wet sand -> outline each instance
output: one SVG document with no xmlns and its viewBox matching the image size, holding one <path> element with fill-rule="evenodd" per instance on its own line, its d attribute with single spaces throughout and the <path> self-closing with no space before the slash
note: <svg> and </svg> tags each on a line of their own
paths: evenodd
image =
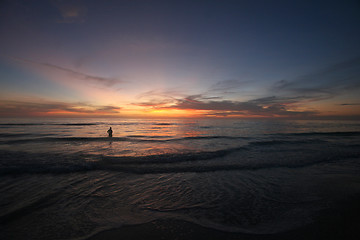
<svg viewBox="0 0 360 240">
<path fill-rule="evenodd" d="M 118 229 L 101 232 L 88 239 L 91 240 L 113 240 L 118 239 L 125 240 L 150 239 L 148 240 L 163 239 L 172 239 L 183 240 L 196 239 L 219 240 L 227 239 L 230 240 L 240 239 L 245 240 L 301 240 L 306 239 L 317 240 L 322 239 L 327 240 L 360 239 L 360 196 L 347 201 L 341 202 L 335 209 L 323 211 L 321 215 L 313 223 L 301 228 L 282 233 L 261 235 L 263 234 L 252 234 L 232 233 L 219 231 L 207 228 L 191 223 L 184 221 L 171 219 L 159 220 L 144 224 L 132 226 L 125 226 Z"/>
<path fill-rule="evenodd" d="M 117 229 L 102 232 L 88 239 L 91 240 L 113 240 L 117 239 L 128 240 L 134 240 L 147 239 L 151 240 L 162 239 L 173 239 L 182 240 L 197 239 L 220 240 L 224 239 L 233 240 L 237 239 L 248 240 L 280 240 L 325 239 L 329 240 L 330 239 L 360 239 L 359 229 L 360 223 L 355 226 L 347 228 L 333 228 L 320 225 L 312 225 L 300 229 L 278 234 L 258 235 L 223 232 L 202 227 L 198 225 L 183 221 L 175 220 L 163 220 L 159 221 L 155 221 L 145 224 L 134 226 L 128 226 Z"/>
</svg>

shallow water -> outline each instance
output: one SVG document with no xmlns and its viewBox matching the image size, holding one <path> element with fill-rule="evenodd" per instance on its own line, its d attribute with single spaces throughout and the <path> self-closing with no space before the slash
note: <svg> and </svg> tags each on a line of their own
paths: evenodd
<svg viewBox="0 0 360 240">
<path fill-rule="evenodd" d="M 360 193 L 360 123 L 348 121 L 281 121 L 259 120 L 194 120 L 80 119 L 1 119 L 0 124 L 0 195 L 0 210 L 1 232 L 5 239 L 70 239 L 85 238 L 103 230 L 122 226 L 148 222 L 157 219 L 171 218 L 189 221 L 207 227 L 225 231 L 249 233 L 275 233 L 296 228 L 312 222 L 325 209 L 331 209 L 339 201 Z M 112 139 L 105 135 L 110 125 L 114 131 Z"/>
</svg>

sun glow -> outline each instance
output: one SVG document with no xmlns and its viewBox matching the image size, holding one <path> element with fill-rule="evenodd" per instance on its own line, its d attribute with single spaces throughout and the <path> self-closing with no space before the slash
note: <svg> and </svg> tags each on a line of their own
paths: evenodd
<svg viewBox="0 0 360 240">
<path fill-rule="evenodd" d="M 201 114 L 197 111 L 195 110 L 191 110 L 173 109 L 153 109 L 146 111 L 144 114 L 150 117 L 167 117 L 171 118 L 182 117 L 196 117 L 200 115 Z"/>
</svg>

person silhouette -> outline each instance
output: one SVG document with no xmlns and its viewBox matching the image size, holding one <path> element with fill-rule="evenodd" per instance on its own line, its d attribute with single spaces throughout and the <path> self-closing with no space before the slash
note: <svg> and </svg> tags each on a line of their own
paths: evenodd
<svg viewBox="0 0 360 240">
<path fill-rule="evenodd" d="M 107 132 L 109 137 L 112 137 L 113 131 L 111 127 L 110 127 L 108 131 Z"/>
</svg>

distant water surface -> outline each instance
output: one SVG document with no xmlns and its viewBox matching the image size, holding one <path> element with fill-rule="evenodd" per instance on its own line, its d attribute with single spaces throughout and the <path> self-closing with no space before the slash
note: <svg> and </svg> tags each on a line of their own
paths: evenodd
<svg viewBox="0 0 360 240">
<path fill-rule="evenodd" d="M 177 219 L 224 231 L 260 234 L 275 233 L 297 228 L 312 222 L 323 210 L 335 208 L 336 203 L 360 193 L 360 122 L 344 121 L 238 120 L 173 119 L 169 120 L 109 119 L 0 119 L 0 230 L 5 239 L 82 239 L 106 229 L 147 222 L 158 219 Z M 106 131 L 111 126 L 114 132 L 112 139 L 108 137 Z"/>
</svg>

